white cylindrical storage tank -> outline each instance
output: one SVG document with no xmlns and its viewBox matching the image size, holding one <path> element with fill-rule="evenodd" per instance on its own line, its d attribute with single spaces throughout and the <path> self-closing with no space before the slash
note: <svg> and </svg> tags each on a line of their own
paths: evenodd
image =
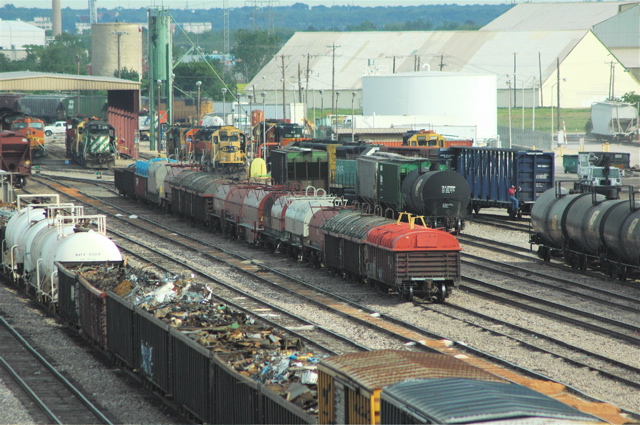
<svg viewBox="0 0 640 425">
<path fill-rule="evenodd" d="M 120 70 L 125 68 L 136 71 L 142 77 L 142 33 L 139 24 L 123 23 L 101 23 L 92 25 L 92 75 L 113 77 L 118 70 L 118 64 L 120 64 Z"/>
<path fill-rule="evenodd" d="M 362 93 L 363 115 L 368 116 L 377 115 L 400 116 L 404 115 L 426 117 L 430 120 L 429 124 L 442 125 L 477 126 L 477 139 L 494 137 L 497 133 L 497 83 L 495 75 L 423 71 L 416 72 L 366 76 L 362 76 Z"/>
</svg>

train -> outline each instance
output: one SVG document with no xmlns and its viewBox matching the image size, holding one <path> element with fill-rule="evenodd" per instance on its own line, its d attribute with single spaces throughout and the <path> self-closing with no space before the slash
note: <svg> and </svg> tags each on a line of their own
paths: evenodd
<svg viewBox="0 0 640 425">
<path fill-rule="evenodd" d="M 235 181 L 219 177 L 183 164 L 157 159 L 150 162 L 138 161 L 135 167 L 114 168 L 115 188 L 123 195 L 157 206 L 231 237 L 290 257 L 350 278 L 368 283 L 380 289 L 417 302 L 444 302 L 460 281 L 460 246 L 456 238 L 448 232 L 428 227 L 424 218 L 412 216 L 405 220 L 385 218 L 350 204 L 341 197 L 327 194 L 325 190 L 311 187 L 277 185 L 272 182 Z"/>
<path fill-rule="evenodd" d="M 19 195 L 16 204 L 17 209 L 7 222 L 3 234 L 2 263 L 5 276 L 16 282 L 21 282 L 26 290 L 44 304 L 54 306 L 58 301 L 58 278 L 56 262 L 69 265 L 79 263 L 98 265 L 103 264 L 121 264 L 123 259 L 119 249 L 106 235 L 106 215 L 86 215 L 82 207 L 61 203 L 58 195 L 46 195 Z"/>
<path fill-rule="evenodd" d="M 438 353 L 421 353 L 393 350 L 379 350 L 369 352 L 348 354 L 323 359 L 318 366 L 318 424 L 458 424 L 481 423 L 511 424 L 528 423 L 578 423 L 601 422 L 598 418 L 585 413 L 526 387 L 505 380 L 495 375 L 450 356 Z"/>
<path fill-rule="evenodd" d="M 609 199 L 606 195 L 588 191 L 584 193 L 575 193 L 558 182 L 554 188 L 548 190 L 539 197 L 532 210 L 531 221 L 532 230 L 530 238 L 531 243 L 538 245 L 538 257 L 548 262 L 553 258 L 560 258 L 574 269 L 583 270 L 590 268 L 601 272 L 613 278 L 621 280 L 640 277 L 640 230 L 636 224 L 640 218 L 640 201 L 636 201 L 636 192 L 630 190 L 628 199 Z"/>
<path fill-rule="evenodd" d="M 45 132 L 44 134 L 45 123 L 40 119 L 28 116 L 18 116 L 11 123 L 10 129 L 13 131 L 22 133 L 29 139 L 31 146 L 32 157 L 35 158 L 46 156 L 45 139 Z"/>
<path fill-rule="evenodd" d="M 115 162 L 118 156 L 117 144 L 115 134 L 115 129 L 107 122 L 96 117 L 75 117 L 67 119 L 67 127 L 65 140 L 66 152 L 67 157 L 88 168 L 101 169 L 111 168 L 115 166 Z"/>
<path fill-rule="evenodd" d="M 4 175 L 14 187 L 19 188 L 26 186 L 28 177 L 31 176 L 32 158 L 31 141 L 22 133 L 12 131 L 2 130 L 0 133 L 0 169 L 5 173 Z"/>
<path fill-rule="evenodd" d="M 86 216 L 82 207 L 61 203 L 57 195 L 19 195 L 16 209 L 2 230 L 2 268 L 4 276 L 61 317 L 68 326 L 76 330 L 119 365 L 131 371 L 157 393 L 168 398 L 190 419 L 204 423 L 279 423 L 298 424 L 331 423 L 389 424 L 402 423 L 485 423 L 489 420 L 516 423 L 543 421 L 568 424 L 602 422 L 599 418 L 523 386 L 513 383 L 450 355 L 396 350 L 378 350 L 334 356 L 318 355 L 301 346 L 288 347 L 286 333 L 268 341 L 269 349 L 261 348 L 259 356 L 267 356 L 267 363 L 247 356 L 245 345 L 235 346 L 231 340 L 223 351 L 213 349 L 211 333 L 233 327 L 235 337 L 275 332 L 218 303 L 205 291 L 200 297 L 195 286 L 184 280 L 147 281 L 150 289 L 132 287 L 131 276 L 138 276 L 139 271 L 127 267 L 117 246 L 107 237 L 104 216 Z M 190 314 L 198 316 L 196 324 L 179 320 Z M 213 336 L 217 348 L 224 343 Z M 176 293 L 174 297 L 166 297 L 167 291 Z"/>
<path fill-rule="evenodd" d="M 206 126 L 183 124 L 173 126 L 168 129 L 166 138 L 167 142 L 166 150 L 170 158 L 178 160 L 201 164 L 212 170 L 221 170 L 228 174 L 243 171 L 246 165 L 247 138 L 244 132 L 233 126 Z"/>
</svg>

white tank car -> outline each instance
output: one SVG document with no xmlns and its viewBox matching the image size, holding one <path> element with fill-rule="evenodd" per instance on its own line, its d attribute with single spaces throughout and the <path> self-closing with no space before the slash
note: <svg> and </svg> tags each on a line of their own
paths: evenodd
<svg viewBox="0 0 640 425">
<path fill-rule="evenodd" d="M 31 244 L 31 261 L 29 270 L 25 265 L 25 277 L 28 284 L 34 287 L 40 297 L 46 301 L 54 303 L 58 300 L 57 286 L 58 282 L 56 262 L 68 265 L 81 264 L 118 264 L 122 262 L 122 256 L 117 246 L 106 235 L 106 217 L 102 215 L 94 215 L 90 216 L 58 216 L 53 220 L 54 224 L 38 234 Z"/>
<path fill-rule="evenodd" d="M 2 247 L 3 265 L 5 272 L 16 277 L 15 274 L 21 272 L 24 259 L 24 249 L 21 249 L 20 242 L 28 228 L 34 224 L 43 220 L 46 216 L 46 208 L 50 205 L 59 205 L 59 195 L 54 195 L 19 195 L 17 198 L 17 210 L 10 218 L 5 227 L 5 233 Z M 30 198 L 33 202 L 36 198 L 40 199 L 45 198 L 53 199 L 53 203 L 49 204 L 27 204 Z"/>
</svg>

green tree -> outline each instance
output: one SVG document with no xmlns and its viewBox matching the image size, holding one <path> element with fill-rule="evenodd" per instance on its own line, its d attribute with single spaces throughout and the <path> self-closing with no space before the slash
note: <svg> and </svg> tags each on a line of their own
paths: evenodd
<svg viewBox="0 0 640 425">
<path fill-rule="evenodd" d="M 197 93 L 197 81 L 202 82 L 201 88 L 201 97 L 210 97 L 216 100 L 223 100 L 222 87 L 226 88 L 229 92 L 226 96 L 226 100 L 231 100 L 230 94 L 236 94 L 237 92 L 235 81 L 231 80 L 229 76 L 225 77 L 228 79 L 223 82 L 223 69 L 222 64 L 218 61 L 207 62 L 203 61 L 195 62 L 181 63 L 174 67 L 174 72 L 175 76 L 174 83 L 174 96 L 182 96 L 186 93 L 195 97 Z"/>
<path fill-rule="evenodd" d="M 44 46 L 33 45 L 27 46 L 27 57 L 24 64 L 35 63 L 35 70 L 42 72 L 77 74 L 78 60 L 80 60 L 81 65 L 89 62 L 87 52 L 83 47 L 82 42 L 79 38 L 71 34 L 64 33 L 57 36 L 54 41 Z M 86 71 L 80 66 L 80 74 L 86 74 Z"/>
<path fill-rule="evenodd" d="M 631 92 L 626 93 L 619 99 L 623 102 L 629 103 L 632 104 L 636 104 L 640 103 L 640 94 L 636 94 L 634 90 Z"/>
<path fill-rule="evenodd" d="M 130 69 L 126 67 L 125 67 L 120 70 L 120 77 L 118 78 L 134 81 L 140 81 L 138 72 L 133 69 Z M 114 70 L 114 77 L 118 77 L 118 70 Z"/>
<path fill-rule="evenodd" d="M 247 80 L 251 80 L 272 58 L 277 52 L 279 48 L 279 37 L 276 35 L 271 35 L 266 31 L 260 30 L 253 32 L 241 29 L 235 35 L 236 45 L 230 52 L 235 56 L 237 63 L 237 67 Z"/>
</svg>

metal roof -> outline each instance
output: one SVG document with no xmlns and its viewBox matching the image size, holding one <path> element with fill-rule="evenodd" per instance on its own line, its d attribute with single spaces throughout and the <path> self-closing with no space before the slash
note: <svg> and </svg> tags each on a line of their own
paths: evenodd
<svg viewBox="0 0 640 425">
<path fill-rule="evenodd" d="M 111 77 L 48 73 L 24 71 L 25 72 L 10 72 L 0 73 L 0 91 L 64 91 L 87 90 L 139 90 L 141 82 L 139 82 Z"/>
<path fill-rule="evenodd" d="M 382 399 L 398 407 L 418 419 L 418 423 L 471 423 L 504 420 L 515 420 L 525 418 L 548 418 L 556 420 L 573 420 L 585 422 L 601 422 L 598 418 L 580 411 L 559 401 L 524 386 L 516 384 L 453 378 L 418 380 L 409 380 L 387 387 L 382 395 Z M 397 418 L 384 418 L 386 410 L 382 408 L 382 423 L 389 423 L 384 420 Z"/>
<path fill-rule="evenodd" d="M 639 2 L 572 2 L 570 3 L 521 3 L 512 8 L 479 30 L 482 31 L 534 31 L 569 30 L 589 30 L 595 25 L 618 14 L 621 9 Z"/>
<path fill-rule="evenodd" d="M 360 388 L 367 391 L 373 391 L 394 383 L 413 378 L 435 378 L 458 377 L 489 381 L 505 382 L 503 379 L 451 356 L 438 353 L 428 353 L 391 350 L 380 350 L 361 353 L 353 353 L 324 359 L 318 366 L 318 370 L 326 373 L 339 375 L 344 380 L 350 380 Z"/>
<path fill-rule="evenodd" d="M 518 57 L 518 78 L 522 81 L 534 77 L 539 78 L 539 68 L 541 64 L 543 81 L 556 71 L 556 57 L 562 61 L 588 34 L 594 37 L 588 30 L 568 31 L 526 31 L 510 32 L 488 31 L 368 32 L 297 32 L 247 86 L 255 85 L 257 91 L 269 91 L 281 88 L 282 68 L 281 56 L 285 56 L 285 76 L 290 83 L 298 80 L 298 68 L 307 69 L 307 53 L 309 57 L 310 74 L 308 86 L 304 75 L 301 82 L 311 90 L 332 90 L 333 46 L 336 46 L 335 69 L 335 88 L 341 90 L 360 90 L 362 85 L 362 75 L 389 75 L 393 73 L 394 61 L 396 73 L 413 72 L 419 56 L 421 70 L 439 70 L 442 62 L 444 71 L 477 74 L 496 74 L 499 87 L 506 87 L 507 75 L 513 73 L 513 52 L 521 52 Z M 544 52 L 540 57 L 537 52 Z"/>
</svg>

